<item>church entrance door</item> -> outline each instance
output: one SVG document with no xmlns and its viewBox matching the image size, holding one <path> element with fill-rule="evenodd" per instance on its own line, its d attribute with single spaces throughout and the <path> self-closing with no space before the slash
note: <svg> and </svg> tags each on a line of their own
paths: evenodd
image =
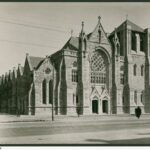
<svg viewBox="0 0 150 150">
<path fill-rule="evenodd" d="M 98 100 L 93 100 L 92 103 L 92 113 L 94 113 L 98 114 Z"/>
<path fill-rule="evenodd" d="M 102 103 L 102 107 L 103 113 L 108 113 L 108 101 L 107 100 L 103 100 Z"/>
</svg>

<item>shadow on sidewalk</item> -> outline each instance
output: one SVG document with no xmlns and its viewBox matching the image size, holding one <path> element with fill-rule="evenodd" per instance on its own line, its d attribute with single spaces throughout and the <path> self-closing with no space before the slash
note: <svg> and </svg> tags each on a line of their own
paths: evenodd
<svg viewBox="0 0 150 150">
<path fill-rule="evenodd" d="M 105 143 L 103 144 L 118 145 L 141 145 L 145 144 L 146 145 L 150 145 L 150 137 L 146 138 L 142 138 L 134 139 L 128 139 L 114 140 L 110 140 L 96 139 L 88 139 L 85 141 L 92 143 L 90 144 L 94 143 L 93 144 L 95 143 L 98 144 Z"/>
</svg>

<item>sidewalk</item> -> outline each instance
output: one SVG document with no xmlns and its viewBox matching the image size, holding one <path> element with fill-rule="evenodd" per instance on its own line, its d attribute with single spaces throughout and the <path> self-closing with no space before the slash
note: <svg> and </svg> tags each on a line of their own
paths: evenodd
<svg viewBox="0 0 150 150">
<path fill-rule="evenodd" d="M 73 122 L 88 121 L 92 121 L 109 120 L 137 120 L 137 119 L 134 115 L 125 114 L 121 115 L 93 115 L 85 116 L 87 115 L 78 117 L 76 116 L 65 116 L 61 115 L 57 116 L 54 116 L 55 122 Z M 34 122 L 39 121 L 37 122 L 44 121 L 50 121 L 52 120 L 52 116 L 47 116 L 49 115 L 43 116 L 45 115 L 41 116 L 33 116 L 23 115 L 19 116 L 3 114 L 0 114 L 0 123 L 4 123 L 19 122 Z M 144 119 L 150 119 L 150 114 L 143 114 L 142 116 L 141 114 L 140 120 L 142 119 L 146 120 Z"/>
<path fill-rule="evenodd" d="M 148 133 L 150 133 L 150 129 L 130 129 L 126 130 L 120 129 L 122 130 L 115 130 L 109 131 L 111 130 L 106 131 L 90 132 L 86 132 L 78 133 L 80 132 L 74 133 L 64 133 L 48 135 L 40 135 L 26 136 L 6 137 L 0 138 L 0 143 L 3 144 L 57 144 L 55 145 L 60 144 L 112 144 L 110 145 L 117 144 L 124 144 L 122 145 L 128 144 L 132 145 L 133 144 L 147 144 L 149 145 L 150 138 Z"/>
</svg>

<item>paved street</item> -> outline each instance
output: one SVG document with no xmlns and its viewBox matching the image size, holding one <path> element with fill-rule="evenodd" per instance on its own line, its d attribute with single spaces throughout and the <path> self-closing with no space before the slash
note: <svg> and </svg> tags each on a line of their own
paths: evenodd
<svg viewBox="0 0 150 150">
<path fill-rule="evenodd" d="M 79 117 L 67 117 L 59 116 L 61 117 L 56 117 L 54 123 L 50 120 L 42 121 L 24 122 L 20 121 L 16 122 L 0 122 L 0 144 L 112 144 L 150 144 L 150 115 L 142 116 L 139 120 L 134 116 L 94 116 L 86 116 L 78 118 Z"/>
</svg>

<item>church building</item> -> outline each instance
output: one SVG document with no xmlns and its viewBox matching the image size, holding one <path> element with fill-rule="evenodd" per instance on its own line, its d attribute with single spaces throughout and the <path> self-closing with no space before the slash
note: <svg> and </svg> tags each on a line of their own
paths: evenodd
<svg viewBox="0 0 150 150">
<path fill-rule="evenodd" d="M 85 33 L 84 28 L 84 22 L 82 22 L 81 30 L 78 37 L 71 36 L 62 49 L 45 58 L 31 56 L 27 53 L 24 66 L 18 65 L 18 68 L 14 68 L 4 75 L 0 76 L 0 111 L 1 113 L 29 115 L 51 114 L 53 111 L 55 115 L 77 115 L 78 112 L 81 115 L 88 115 L 97 114 L 101 115 L 120 114 L 134 114 L 135 110 L 138 106 L 142 109 L 142 113 L 150 113 L 150 29 L 144 29 L 133 23 L 127 19 L 109 34 L 105 31 L 101 23 L 101 17 L 98 17 L 97 25 L 91 33 Z"/>
</svg>

